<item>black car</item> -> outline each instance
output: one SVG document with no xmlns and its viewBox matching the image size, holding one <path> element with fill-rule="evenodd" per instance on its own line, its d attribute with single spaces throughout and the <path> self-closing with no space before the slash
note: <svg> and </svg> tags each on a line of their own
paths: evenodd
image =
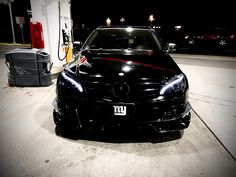
<svg viewBox="0 0 236 177">
<path fill-rule="evenodd" d="M 189 87 L 187 78 L 167 52 L 175 46 L 172 44 L 165 48 L 154 30 L 148 27 L 99 27 L 93 31 L 83 45 L 81 50 L 75 60 L 67 65 L 62 73 L 58 76 L 56 92 L 57 94 L 54 104 L 54 121 L 57 126 L 64 129 L 70 129 L 103 131 L 110 130 L 117 131 L 121 130 L 138 131 L 154 131 L 160 133 L 177 131 L 187 128 L 190 122 L 190 113 L 191 107 L 188 101 L 188 91 Z"/>
</svg>

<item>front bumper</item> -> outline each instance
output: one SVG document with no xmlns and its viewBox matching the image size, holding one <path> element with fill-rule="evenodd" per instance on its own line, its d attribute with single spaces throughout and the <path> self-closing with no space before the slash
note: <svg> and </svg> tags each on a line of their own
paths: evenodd
<svg viewBox="0 0 236 177">
<path fill-rule="evenodd" d="M 108 130 L 115 131 L 121 130 L 136 131 L 154 131 L 160 133 L 164 133 L 176 131 L 184 129 L 188 127 L 190 123 L 191 116 L 190 112 L 191 110 L 191 106 L 188 102 L 175 109 L 166 111 L 162 111 L 162 114 L 151 115 L 150 112 L 146 112 L 146 116 L 137 109 L 141 109 L 135 105 L 136 110 L 131 111 L 128 116 L 114 116 L 110 104 L 85 104 L 79 107 L 71 107 L 67 105 L 60 103 L 55 99 L 53 103 L 54 107 L 54 121 L 56 125 L 61 126 L 67 125 L 71 127 L 78 128 L 83 130 L 96 131 L 104 131 Z"/>
</svg>

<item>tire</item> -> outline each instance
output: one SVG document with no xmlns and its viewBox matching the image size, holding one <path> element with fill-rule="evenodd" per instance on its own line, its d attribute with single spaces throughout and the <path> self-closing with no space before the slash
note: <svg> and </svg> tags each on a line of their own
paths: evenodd
<svg viewBox="0 0 236 177">
<path fill-rule="evenodd" d="M 56 135 L 68 138 L 71 138 L 75 136 L 78 132 L 79 131 L 78 126 L 77 124 L 70 122 L 66 122 L 64 118 L 54 109 L 53 113 L 53 117 L 55 125 L 56 125 L 55 130 Z"/>
</svg>

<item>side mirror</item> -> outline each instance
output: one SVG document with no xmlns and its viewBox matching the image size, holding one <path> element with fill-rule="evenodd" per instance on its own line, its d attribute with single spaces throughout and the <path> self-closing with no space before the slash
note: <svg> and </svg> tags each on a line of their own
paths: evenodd
<svg viewBox="0 0 236 177">
<path fill-rule="evenodd" d="M 80 51 L 83 45 L 83 42 L 81 41 L 74 41 L 73 44 L 74 51 L 76 52 Z"/>
<path fill-rule="evenodd" d="M 178 46 L 174 43 L 167 43 L 167 52 L 172 52 L 176 51 L 177 47 Z"/>
</svg>

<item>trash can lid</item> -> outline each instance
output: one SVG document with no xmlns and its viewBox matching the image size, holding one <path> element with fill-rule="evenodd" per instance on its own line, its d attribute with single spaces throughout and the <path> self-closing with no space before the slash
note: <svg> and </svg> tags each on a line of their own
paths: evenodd
<svg viewBox="0 0 236 177">
<path fill-rule="evenodd" d="M 6 53 L 5 52 L 5 57 L 7 62 L 15 60 L 21 60 L 21 62 L 24 62 L 26 60 L 37 60 L 37 55 L 42 51 L 41 49 L 31 48 L 18 48 L 14 49 Z"/>
<path fill-rule="evenodd" d="M 42 49 L 32 48 L 17 48 L 15 49 L 14 49 L 6 53 L 6 54 L 21 53 L 27 53 L 34 54 L 42 51 L 40 50 Z"/>
</svg>

